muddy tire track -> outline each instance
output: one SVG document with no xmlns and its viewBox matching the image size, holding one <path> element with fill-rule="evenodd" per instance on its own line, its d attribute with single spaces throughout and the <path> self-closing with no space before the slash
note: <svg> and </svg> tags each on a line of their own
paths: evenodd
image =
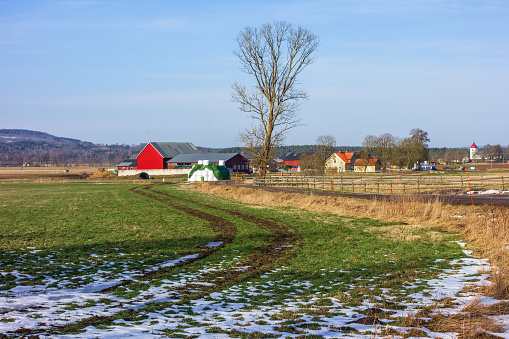
<svg viewBox="0 0 509 339">
<path fill-rule="evenodd" d="M 180 288 L 181 296 L 181 304 L 191 300 L 198 299 L 211 293 L 219 291 L 233 285 L 249 280 L 286 263 L 292 258 L 296 256 L 298 251 L 302 245 L 302 240 L 296 231 L 294 227 L 277 221 L 273 219 L 258 216 L 235 210 L 227 209 L 174 195 L 154 189 L 155 186 L 148 186 L 143 189 L 155 193 L 167 199 L 161 199 L 168 202 L 168 199 L 195 205 L 210 209 L 216 210 L 234 216 L 239 217 L 248 222 L 252 223 L 269 232 L 269 234 L 261 245 L 253 250 L 246 258 L 238 263 L 236 268 L 209 273 L 205 282 L 215 284 L 206 288 L 202 288 L 202 292 L 190 292 L 197 287 L 194 283 Z M 159 272 L 154 270 L 152 278 L 156 278 Z M 196 211 L 188 206 L 186 208 Z M 161 197 L 156 197 L 159 202 Z"/>
<path fill-rule="evenodd" d="M 216 242 L 221 242 L 221 245 L 213 247 L 205 247 L 196 252 L 197 256 L 194 258 L 179 262 L 169 267 L 159 268 L 158 269 L 144 274 L 138 277 L 138 280 L 149 280 L 168 273 L 176 269 L 194 262 L 203 259 L 219 249 L 224 247 L 231 243 L 235 237 L 237 230 L 235 226 L 230 221 L 198 210 L 192 209 L 181 204 L 176 203 L 167 199 L 161 198 L 156 195 L 147 192 L 149 187 L 143 187 L 143 191 L 138 187 L 134 187 L 130 191 L 143 196 L 163 203 L 173 208 L 194 216 L 207 222 L 207 224 L 217 235 L 213 241 Z M 112 293 L 120 287 L 125 287 L 136 281 L 130 280 L 124 280 L 119 284 L 100 290 L 99 293 Z"/>
<path fill-rule="evenodd" d="M 286 264 L 292 258 L 296 256 L 302 244 L 302 239 L 294 227 L 274 220 L 234 210 L 226 209 L 154 190 L 152 186 L 138 187 L 131 189 L 132 192 L 165 204 L 171 207 L 206 221 L 217 234 L 217 240 L 224 242 L 220 246 L 200 251 L 198 258 L 180 262 L 173 266 L 152 271 L 140 277 L 139 280 L 146 280 L 157 279 L 177 268 L 205 258 L 219 249 L 231 243 L 235 237 L 237 230 L 233 223 L 225 219 L 181 203 L 189 204 L 217 210 L 252 223 L 269 232 L 263 243 L 258 247 L 252 250 L 244 259 L 239 261 L 234 267 L 207 273 L 203 282 L 212 283 L 207 286 L 200 285 L 197 293 L 197 284 L 193 282 L 175 289 L 181 301 L 175 302 L 158 302 L 148 303 L 142 308 L 136 310 L 128 308 L 115 314 L 107 316 L 94 316 L 60 326 L 54 326 L 44 329 L 30 329 L 22 328 L 8 334 L 20 335 L 29 335 L 45 333 L 55 334 L 68 333 L 80 333 L 85 327 L 101 325 L 109 326 L 114 325 L 114 320 L 123 319 L 127 321 L 134 319 L 139 320 L 146 318 L 145 309 L 150 305 L 150 312 L 161 310 L 177 305 L 182 305 L 210 294 L 257 277 L 279 266 Z M 116 289 L 127 286 L 136 281 L 123 281 L 118 285 L 102 290 L 102 292 L 112 292 Z"/>
</svg>

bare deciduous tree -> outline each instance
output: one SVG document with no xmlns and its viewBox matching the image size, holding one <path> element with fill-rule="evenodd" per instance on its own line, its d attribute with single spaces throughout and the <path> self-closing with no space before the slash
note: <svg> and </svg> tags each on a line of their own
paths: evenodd
<svg viewBox="0 0 509 339">
<path fill-rule="evenodd" d="M 367 135 L 364 139 L 363 143 L 362 144 L 362 148 L 358 155 L 359 159 L 363 160 L 364 163 L 366 167 L 365 168 L 366 170 L 369 160 L 370 159 L 376 156 L 376 149 L 378 137 L 377 137 L 373 135 Z"/>
<path fill-rule="evenodd" d="M 412 129 L 410 132 L 410 137 L 402 139 L 395 137 L 388 133 L 377 136 L 370 135 L 366 136 L 363 142 L 363 147 L 359 155 L 359 159 L 367 160 L 377 156 L 382 164 L 382 169 L 387 169 L 387 164 L 395 164 L 399 166 L 405 166 L 409 168 L 423 160 L 429 160 L 429 154 L 427 148 L 427 142 L 429 142 L 428 133 L 420 129 Z"/>
<path fill-rule="evenodd" d="M 314 62 L 313 54 L 319 46 L 319 38 L 309 31 L 300 27 L 295 28 L 286 22 L 275 22 L 258 28 L 246 27 L 237 37 L 238 49 L 234 53 L 240 62 L 242 71 L 254 77 L 255 85 L 251 90 L 234 82 L 232 97 L 234 101 L 240 104 L 240 110 L 247 113 L 253 121 L 252 126 L 241 133 L 239 138 L 244 144 L 247 149 L 255 158 L 255 164 L 260 167 L 262 176 L 266 174 L 266 167 L 273 155 L 274 147 L 280 144 L 284 139 L 285 133 L 290 129 L 300 125 L 300 120 L 297 114 L 299 107 L 298 100 L 307 99 L 307 93 L 297 88 L 297 77 L 305 67 Z"/>
<path fill-rule="evenodd" d="M 397 149 L 398 158 L 397 163 L 406 166 L 407 168 L 411 168 L 414 166 L 418 166 L 419 163 L 424 160 L 429 160 L 428 146 L 427 142 L 429 142 L 428 133 L 420 129 L 412 129 L 410 132 L 410 137 L 402 139 L 398 144 Z"/>
<path fill-rule="evenodd" d="M 325 167 L 322 158 L 316 153 L 313 154 L 306 154 L 302 155 L 300 163 L 300 169 L 302 173 L 309 175 L 323 175 Z"/>
<path fill-rule="evenodd" d="M 333 153 L 336 146 L 336 140 L 334 136 L 328 135 L 322 135 L 317 137 L 316 142 L 316 153 L 322 161 L 323 162 L 323 166 L 325 166 L 325 162 L 331 155 Z"/>
</svg>

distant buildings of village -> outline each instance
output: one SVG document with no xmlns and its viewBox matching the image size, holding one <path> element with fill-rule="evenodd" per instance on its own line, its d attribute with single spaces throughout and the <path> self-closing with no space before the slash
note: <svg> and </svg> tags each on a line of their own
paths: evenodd
<svg viewBox="0 0 509 339">
<path fill-rule="evenodd" d="M 368 159 L 359 159 L 355 152 L 348 152 L 347 150 L 343 152 L 340 150 L 331 154 L 326 160 L 324 170 L 338 172 L 379 172 L 381 169 L 381 163 L 378 158 Z M 296 171 L 300 171 L 300 164 L 303 156 L 313 152 L 290 152 L 283 160 L 283 165 L 290 170 Z"/>
<path fill-rule="evenodd" d="M 258 170 L 250 164 L 249 159 L 238 153 L 201 153 L 191 142 L 149 142 L 138 155 L 135 159 L 128 159 L 117 165 L 119 170 L 144 170 L 189 170 L 200 161 L 206 160 L 211 164 L 217 164 L 223 160 L 229 172 L 249 173 Z M 384 167 L 378 158 L 365 159 L 360 157 L 356 152 L 339 150 L 333 153 L 326 159 L 324 171 L 332 171 L 337 173 L 346 172 L 379 172 Z M 309 152 L 290 152 L 282 159 L 274 159 L 270 164 L 269 171 L 284 169 L 290 171 L 301 171 L 301 163 L 303 156 L 314 154 Z M 463 163 L 480 162 L 490 157 L 473 142 L 469 149 L 469 154 L 462 158 L 454 157 L 453 163 Z M 429 164 L 425 162 L 419 165 L 421 169 L 434 169 L 434 163 Z M 387 170 L 407 170 L 391 164 L 386 164 Z M 445 164 L 442 159 L 438 159 L 437 164 Z"/>
</svg>

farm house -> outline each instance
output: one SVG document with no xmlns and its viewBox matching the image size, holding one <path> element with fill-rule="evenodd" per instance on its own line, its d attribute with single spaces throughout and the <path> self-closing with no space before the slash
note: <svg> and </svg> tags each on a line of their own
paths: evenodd
<svg viewBox="0 0 509 339">
<path fill-rule="evenodd" d="M 190 167 L 196 165 L 201 161 L 208 161 L 209 164 L 218 165 L 220 161 L 224 161 L 224 166 L 231 172 L 235 172 L 250 173 L 249 160 L 240 154 L 238 153 L 210 153 L 208 154 L 182 154 L 178 155 L 172 159 L 167 162 L 167 168 L 170 169 L 175 168 Z"/>
<path fill-rule="evenodd" d="M 199 153 L 198 149 L 196 148 L 194 144 L 185 142 L 149 142 L 137 157 L 137 169 L 167 169 L 167 161 L 181 154 Z"/>
<path fill-rule="evenodd" d="M 337 153 L 333 153 L 326 161 L 325 165 L 328 170 L 334 170 L 338 172 L 345 172 L 353 170 L 353 165 L 356 160 L 356 154 L 353 152 L 344 151 L 346 152 L 338 151 Z"/>
</svg>

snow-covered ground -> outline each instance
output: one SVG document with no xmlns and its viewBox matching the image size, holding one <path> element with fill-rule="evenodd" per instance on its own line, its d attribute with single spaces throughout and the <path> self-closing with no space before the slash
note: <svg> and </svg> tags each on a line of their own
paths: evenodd
<svg viewBox="0 0 509 339">
<path fill-rule="evenodd" d="M 19 286 L 0 292 L 0 333 L 12 332 L 21 328 L 46 330 L 51 326 L 64 325 L 94 316 L 110 316 L 127 309 L 140 310 L 143 316 L 133 321 L 115 320 L 112 325 L 85 328 L 83 333 L 68 335 L 46 335 L 55 338 L 118 338 L 125 337 L 148 338 L 167 337 L 170 333 L 200 338 L 223 338 L 240 337 L 239 332 L 258 332 L 291 338 L 307 335 L 317 335 L 330 338 L 349 337 L 372 337 L 375 333 L 387 327 L 383 322 L 378 325 L 365 325 L 353 322 L 366 316 L 360 313 L 378 305 L 368 298 L 359 306 L 353 306 L 327 295 L 325 291 L 337 284 L 345 284 L 338 280 L 331 280 L 325 285 L 315 286 L 309 281 L 290 280 L 283 281 L 274 277 L 286 274 L 286 268 L 282 267 L 262 275 L 259 279 L 229 288 L 183 304 L 175 304 L 179 299 L 179 287 L 191 284 L 196 287 L 210 285 L 206 280 L 207 274 L 231 268 L 232 261 L 225 261 L 204 266 L 193 273 L 182 271 L 155 284 L 142 280 L 147 286 L 130 296 L 98 292 L 123 280 L 135 280 L 140 273 L 126 270 L 113 276 L 100 271 L 89 275 L 88 283 L 75 288 L 67 288 L 65 283 L 55 287 L 56 278 L 46 277 L 42 285 L 30 286 Z M 489 267 L 487 260 L 474 258 L 465 250 L 466 257 L 451 262 L 453 268 L 440 271 L 436 279 L 424 281 L 418 279 L 396 291 L 387 288 L 373 299 L 391 301 L 405 293 L 405 301 L 397 303 L 405 309 L 387 309 L 393 318 L 407 315 L 421 306 L 433 304 L 437 299 L 452 298 L 459 303 L 454 308 L 441 309 L 441 313 L 454 313 L 477 297 L 472 293 L 461 292 L 465 286 L 488 284 L 485 274 L 480 273 Z M 196 255 L 189 255 L 178 259 L 164 262 L 151 268 L 167 267 L 192 259 Z M 426 330 L 427 337 L 454 338 L 454 333 L 433 333 Z M 161 310 L 150 310 L 150 304 L 166 301 L 169 306 Z M 283 289 L 288 290 L 283 300 L 276 300 L 275 296 Z M 27 278 L 24 274 L 14 271 L 10 273 L 17 279 Z M 502 321 L 509 325 L 508 317 L 498 317 Z M 369 279 L 364 281 L 365 287 L 370 288 Z M 238 262 L 243 258 L 239 256 L 232 259 Z M 212 243 L 208 246 L 219 246 L 221 243 Z M 402 333 L 407 328 L 395 328 Z M 495 300 L 483 299 L 486 304 Z M 509 338 L 509 331 L 501 335 Z"/>
</svg>

